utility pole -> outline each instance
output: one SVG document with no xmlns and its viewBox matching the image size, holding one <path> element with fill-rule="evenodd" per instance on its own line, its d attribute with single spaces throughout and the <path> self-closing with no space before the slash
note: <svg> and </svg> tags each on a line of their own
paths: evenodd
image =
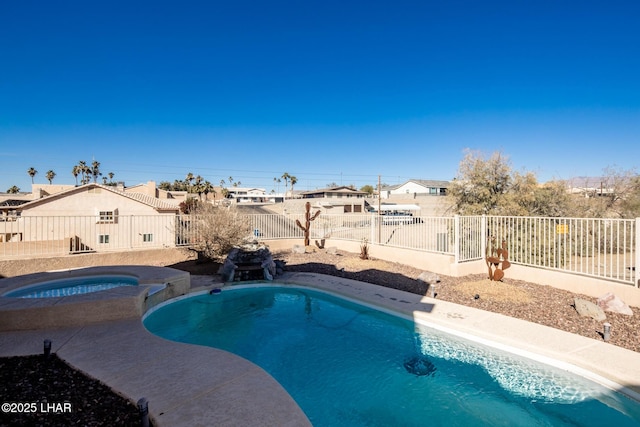
<svg viewBox="0 0 640 427">
<path fill-rule="evenodd" d="M 378 238 L 378 242 L 376 243 L 380 244 L 381 240 L 381 187 L 381 175 L 379 175 L 378 178 L 378 209 L 377 216 Z"/>
</svg>

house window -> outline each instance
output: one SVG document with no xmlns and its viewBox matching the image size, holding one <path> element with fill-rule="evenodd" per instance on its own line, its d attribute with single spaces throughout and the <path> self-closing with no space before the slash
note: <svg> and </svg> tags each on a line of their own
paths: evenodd
<svg viewBox="0 0 640 427">
<path fill-rule="evenodd" d="M 430 188 L 430 194 L 437 194 L 437 188 Z"/>
<path fill-rule="evenodd" d="M 109 235 L 99 235 L 98 238 L 98 242 L 101 244 L 108 244 L 109 242 Z"/>
<path fill-rule="evenodd" d="M 115 222 L 115 215 L 114 211 L 99 211 L 99 222 L 104 223 L 111 223 Z"/>
<path fill-rule="evenodd" d="M 144 233 L 146 234 L 143 234 L 143 242 L 152 242 L 153 240 L 153 234 L 148 233 Z"/>
</svg>

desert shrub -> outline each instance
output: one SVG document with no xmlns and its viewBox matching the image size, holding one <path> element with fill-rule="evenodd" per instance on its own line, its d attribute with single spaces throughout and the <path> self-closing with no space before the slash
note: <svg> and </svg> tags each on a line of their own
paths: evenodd
<svg viewBox="0 0 640 427">
<path fill-rule="evenodd" d="M 214 206 L 209 204 L 199 203 L 193 214 L 193 222 L 197 231 L 198 238 L 194 245 L 196 250 L 202 255 L 207 258 L 214 259 L 222 259 L 235 247 L 243 245 L 252 239 L 251 228 L 250 224 L 246 217 L 240 214 L 235 207 Z"/>
<path fill-rule="evenodd" d="M 360 259 L 365 260 L 369 259 L 369 248 L 367 239 L 363 239 L 361 244 L 360 247 Z"/>
</svg>

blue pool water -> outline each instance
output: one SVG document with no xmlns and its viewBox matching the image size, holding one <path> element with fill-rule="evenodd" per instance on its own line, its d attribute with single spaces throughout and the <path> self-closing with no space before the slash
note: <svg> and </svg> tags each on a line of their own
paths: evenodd
<svg viewBox="0 0 640 427">
<path fill-rule="evenodd" d="M 612 426 L 640 426 L 640 404 L 577 375 L 450 335 L 383 312 L 319 292 L 299 288 L 270 287 L 226 290 L 218 294 L 193 296 L 165 305 L 150 313 L 143 321 L 147 329 L 167 339 L 225 349 L 252 361 L 263 368 L 282 384 L 316 426 Z"/>
<path fill-rule="evenodd" d="M 43 282 L 38 284 L 20 288 L 3 295 L 7 297 L 28 298 L 44 298 L 68 296 L 101 291 L 123 286 L 138 286 L 138 280 L 132 276 L 87 276 L 85 277 L 80 277 Z"/>
</svg>

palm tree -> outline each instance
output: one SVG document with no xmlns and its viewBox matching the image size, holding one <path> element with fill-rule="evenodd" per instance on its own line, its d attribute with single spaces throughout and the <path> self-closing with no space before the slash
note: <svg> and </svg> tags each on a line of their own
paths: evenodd
<svg viewBox="0 0 640 427">
<path fill-rule="evenodd" d="M 20 188 L 15 185 L 14 185 L 8 189 L 7 190 L 6 192 L 10 194 L 16 194 L 20 192 Z"/>
<path fill-rule="evenodd" d="M 207 198 L 209 193 L 213 193 L 215 198 L 216 191 L 215 193 L 215 191 L 213 185 L 207 180 L 206 179 L 203 185 L 203 192 L 205 195 L 205 201 Z"/>
<path fill-rule="evenodd" d="M 193 174 L 194 173 L 188 172 L 185 178 L 186 188 L 187 186 L 186 190 L 187 192 L 191 192 L 191 190 L 190 188 L 195 178 Z"/>
<path fill-rule="evenodd" d="M 197 193 L 200 199 L 203 197 L 201 197 L 204 190 L 204 184 L 203 186 L 204 179 L 199 175 L 197 175 L 194 179 L 194 183 L 193 192 Z"/>
<path fill-rule="evenodd" d="M 31 167 L 27 172 L 29 176 L 30 176 L 32 180 L 32 185 L 34 182 L 34 177 L 38 172 L 35 168 Z"/>
<path fill-rule="evenodd" d="M 102 177 L 103 183 L 105 185 L 107 185 L 107 177 L 105 176 Z"/>
<path fill-rule="evenodd" d="M 99 170 L 100 164 L 98 161 L 94 160 L 93 159 L 92 165 L 90 169 L 90 173 L 93 177 L 94 184 L 95 183 L 97 182 L 97 177 L 102 175 Z"/>
<path fill-rule="evenodd" d="M 298 182 L 297 177 L 293 176 L 290 176 L 289 178 L 291 185 L 291 195 L 292 199 L 294 197 L 293 195 L 294 185 Z"/>
<path fill-rule="evenodd" d="M 88 167 L 87 166 L 85 161 L 81 160 L 80 162 L 79 160 L 77 167 L 78 171 L 82 176 L 81 181 L 81 185 L 84 185 L 86 182 L 86 175 Z"/>
<path fill-rule="evenodd" d="M 74 176 L 76 184 L 77 187 L 78 185 L 78 176 L 80 173 L 81 172 L 79 167 L 80 166 L 76 165 L 72 168 L 72 175 Z"/>
<path fill-rule="evenodd" d="M 90 181 L 91 173 L 91 169 L 90 167 L 85 165 L 83 169 L 83 176 L 84 176 L 83 180 L 83 184 L 88 184 Z"/>
<path fill-rule="evenodd" d="M 49 184 L 52 184 L 52 180 L 55 178 L 56 174 L 53 170 L 48 170 L 46 174 L 46 178 L 49 182 Z"/>
<path fill-rule="evenodd" d="M 288 172 L 285 172 L 282 176 L 281 178 L 285 181 L 285 199 L 286 197 L 287 189 L 288 185 L 288 181 L 290 178 L 290 174 L 289 176 Z"/>
</svg>

